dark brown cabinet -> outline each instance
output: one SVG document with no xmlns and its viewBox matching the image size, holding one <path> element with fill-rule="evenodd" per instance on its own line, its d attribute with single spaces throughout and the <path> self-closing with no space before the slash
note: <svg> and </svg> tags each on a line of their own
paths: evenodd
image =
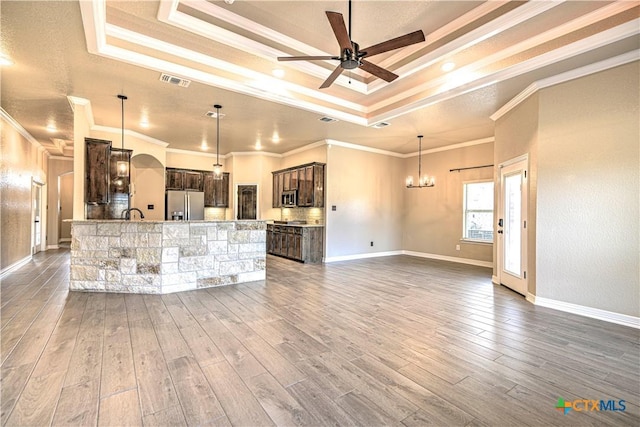
<svg viewBox="0 0 640 427">
<path fill-rule="evenodd" d="M 203 171 L 185 170 L 182 169 L 166 168 L 165 190 L 170 190 L 203 191 Z"/>
<path fill-rule="evenodd" d="M 222 207 L 227 208 L 229 205 L 229 173 L 224 172 L 221 179 L 215 179 L 215 174 L 212 172 L 203 172 L 203 181 L 204 201 L 205 207 Z"/>
<path fill-rule="evenodd" d="M 85 203 L 90 204 L 104 204 L 109 202 L 109 171 L 111 147 L 111 141 L 99 140 L 95 139 L 85 138 L 86 153 L 85 162 Z"/>
<path fill-rule="evenodd" d="M 267 227 L 267 253 L 306 263 L 318 263 L 322 262 L 323 250 L 323 227 L 304 227 L 298 226 L 276 225 L 269 224 Z"/>
<path fill-rule="evenodd" d="M 324 169 L 325 165 L 321 163 L 311 163 L 291 168 L 272 172 L 273 176 L 273 188 L 272 207 L 277 208 L 282 206 L 282 193 L 285 191 L 297 190 L 297 207 L 324 207 Z"/>
<path fill-rule="evenodd" d="M 131 155 L 131 150 L 124 150 L 111 148 L 111 141 L 86 138 L 85 143 L 86 148 L 85 169 L 85 187 L 86 219 L 120 219 L 123 211 L 129 208 L 129 201 L 130 175 L 118 176 L 117 162 L 123 160 L 130 163 Z"/>
</svg>

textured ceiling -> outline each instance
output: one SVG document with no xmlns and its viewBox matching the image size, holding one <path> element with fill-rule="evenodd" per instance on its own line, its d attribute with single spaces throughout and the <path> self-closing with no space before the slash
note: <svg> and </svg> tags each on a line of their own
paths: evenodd
<svg viewBox="0 0 640 427">
<path fill-rule="evenodd" d="M 204 115 L 217 103 L 223 105 L 221 125 L 221 153 L 252 151 L 259 140 L 263 151 L 282 153 L 322 139 L 332 139 L 400 153 L 415 152 L 417 133 L 425 134 L 423 148 L 429 149 L 493 136 L 493 123 L 489 116 L 535 81 L 639 49 L 639 2 L 558 1 L 554 2 L 402 1 L 354 1 L 352 9 L 352 39 L 364 47 L 420 29 L 426 34 L 425 42 L 373 57 L 371 61 L 401 76 L 389 84 L 362 71 L 346 72 L 328 89 L 317 89 L 338 63 L 330 61 L 277 62 L 276 56 L 301 55 L 338 55 L 339 49 L 324 11 L 333 11 L 348 15 L 347 1 L 237 1 L 230 6 L 222 1 L 27 1 L 1 3 L 0 51 L 11 58 L 15 65 L 1 68 L 1 107 L 54 155 L 72 155 L 73 117 L 68 95 L 90 101 L 96 126 L 121 127 L 119 93 L 127 94 L 125 128 L 168 143 L 170 148 L 200 151 L 203 141 L 215 148 L 216 122 Z M 159 81 L 161 71 L 193 81 L 187 89 Z M 443 72 L 440 66 L 449 60 L 457 64 L 453 72 Z M 317 120 L 324 115 L 340 119 L 327 124 Z M 271 75 L 274 68 L 285 70 L 283 79 Z M 380 130 L 371 126 L 381 121 L 391 124 Z M 46 131 L 47 124 L 54 123 L 58 131 Z M 147 128 L 140 126 L 143 118 L 150 124 Z"/>
</svg>

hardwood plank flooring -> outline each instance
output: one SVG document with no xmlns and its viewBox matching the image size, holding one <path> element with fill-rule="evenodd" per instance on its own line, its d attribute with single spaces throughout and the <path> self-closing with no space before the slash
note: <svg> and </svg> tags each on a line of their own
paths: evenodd
<svg viewBox="0 0 640 427">
<path fill-rule="evenodd" d="M 378 426 L 458 425 L 462 426 L 543 425 L 640 426 L 640 331 L 634 329 L 531 305 L 518 295 L 490 282 L 490 269 L 403 256 L 377 258 L 320 265 L 306 265 L 268 256 L 266 281 L 159 296 L 68 292 L 69 252 L 63 249 L 36 254 L 31 262 L 3 279 L 0 285 L 1 425 L 220 425 L 243 426 L 303 425 Z M 557 399 L 625 400 L 626 411 L 557 411 Z"/>
</svg>

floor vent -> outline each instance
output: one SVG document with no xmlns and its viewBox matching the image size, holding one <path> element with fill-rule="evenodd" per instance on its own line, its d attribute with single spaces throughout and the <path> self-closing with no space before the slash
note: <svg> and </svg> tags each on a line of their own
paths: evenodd
<svg viewBox="0 0 640 427">
<path fill-rule="evenodd" d="M 373 125 L 371 126 L 374 128 L 378 129 L 386 127 L 390 125 L 390 123 L 384 122 L 380 122 Z"/>
<path fill-rule="evenodd" d="M 324 117 L 319 118 L 320 121 L 328 123 L 333 122 L 335 122 L 339 120 L 328 116 L 324 116 Z"/>
<path fill-rule="evenodd" d="M 160 80 L 164 82 L 182 87 L 187 87 L 190 85 L 191 81 L 164 73 L 162 73 L 160 77 Z"/>
</svg>

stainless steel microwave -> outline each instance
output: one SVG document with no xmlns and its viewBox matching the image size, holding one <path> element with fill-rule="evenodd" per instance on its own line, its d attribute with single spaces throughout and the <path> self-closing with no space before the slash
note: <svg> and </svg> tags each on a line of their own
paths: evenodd
<svg viewBox="0 0 640 427">
<path fill-rule="evenodd" d="M 285 207 L 295 207 L 297 204 L 297 190 L 292 190 L 288 191 L 284 191 L 282 194 L 282 206 Z"/>
</svg>

